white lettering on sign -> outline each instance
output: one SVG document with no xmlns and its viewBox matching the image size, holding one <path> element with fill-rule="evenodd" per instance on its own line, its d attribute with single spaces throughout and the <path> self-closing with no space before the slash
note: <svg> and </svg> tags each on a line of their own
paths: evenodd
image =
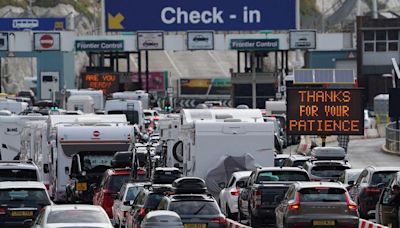
<svg viewBox="0 0 400 228">
<path fill-rule="evenodd" d="M 168 24 L 211 24 L 222 24 L 225 22 L 223 16 L 225 11 L 220 10 L 216 7 L 212 7 L 211 10 L 198 11 L 196 10 L 189 11 L 181 8 L 181 7 L 166 7 L 161 10 L 161 19 L 163 23 Z M 242 19 L 244 23 L 261 23 L 262 16 L 260 10 L 252 10 L 245 6 L 244 5 L 242 15 L 243 13 Z M 237 18 L 236 14 L 229 14 L 226 19 L 229 20 L 236 20 Z"/>
</svg>

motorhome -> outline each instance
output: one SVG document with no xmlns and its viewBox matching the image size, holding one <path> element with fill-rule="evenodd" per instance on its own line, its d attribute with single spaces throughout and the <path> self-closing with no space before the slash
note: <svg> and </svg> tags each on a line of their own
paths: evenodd
<svg viewBox="0 0 400 228">
<path fill-rule="evenodd" d="M 273 100 L 271 101 L 266 101 L 265 104 L 265 111 L 266 115 L 277 115 L 286 114 L 286 109 L 287 109 L 286 105 L 286 101 L 284 100 L 276 100 L 278 101 Z"/>
<path fill-rule="evenodd" d="M 159 122 L 158 128 L 160 136 L 160 144 L 162 145 L 161 158 L 163 162 L 164 165 L 168 167 L 172 167 L 178 162 L 174 157 L 172 153 L 172 151 L 173 147 L 178 140 L 180 127 L 180 115 L 178 114 L 167 114 L 167 115 L 160 119 Z"/>
<path fill-rule="evenodd" d="M 107 100 L 105 106 L 105 114 L 125 114 L 128 120 L 131 124 L 136 124 L 139 126 L 144 127 L 144 114 L 142 104 L 142 102 L 137 100 Z"/>
<path fill-rule="evenodd" d="M 90 202 L 93 196 L 93 191 L 89 188 L 93 184 L 100 184 L 102 174 L 109 168 L 111 168 L 111 162 L 116 151 L 127 151 L 133 148 L 134 142 L 134 126 L 123 123 L 102 123 L 98 125 L 90 126 L 74 123 L 69 124 L 61 124 L 56 127 L 56 157 L 57 163 L 55 183 L 56 189 L 56 201 L 66 201 L 71 203 L 82 202 Z"/>
<path fill-rule="evenodd" d="M 81 111 L 84 113 L 94 113 L 94 101 L 92 97 L 88 95 L 72 95 L 68 97 L 67 106 L 67 111 Z"/>
<path fill-rule="evenodd" d="M 15 115 L 11 116 L 0 116 L 0 156 L 1 160 L 12 160 L 18 156 L 21 148 L 21 136 L 22 130 L 24 126 L 27 122 L 38 121 L 43 121 L 47 120 L 48 116 L 24 116 Z"/>
<path fill-rule="evenodd" d="M 112 94 L 112 98 L 114 99 L 127 100 L 137 100 L 142 102 L 142 108 L 145 109 L 149 109 L 150 107 L 150 98 L 149 94 L 142 90 L 138 90 L 134 91 L 130 91 L 118 92 Z"/>
<path fill-rule="evenodd" d="M 13 113 L 14 114 L 19 114 L 26 110 L 28 108 L 29 104 L 26 102 L 19 102 L 15 100 L 12 99 L 0 98 L 0 110 L 7 110 Z"/>
<path fill-rule="evenodd" d="M 182 109 L 181 116 L 179 134 L 179 139 L 172 148 L 172 156 L 175 163 L 174 166 L 182 168 L 184 176 L 194 176 L 202 178 L 206 177 L 209 170 L 217 165 L 218 159 L 224 156 L 241 156 L 248 154 L 252 156 L 258 165 L 263 166 L 274 166 L 274 128 L 273 124 L 264 122 L 261 111 L 254 109 Z"/>
<path fill-rule="evenodd" d="M 102 90 L 81 89 L 80 89 L 68 89 L 67 92 L 67 97 L 69 97 L 75 95 L 87 95 L 92 97 L 94 102 L 94 108 L 96 111 L 99 110 L 104 110 L 104 101 L 105 103 L 104 95 Z"/>
<path fill-rule="evenodd" d="M 108 126 L 111 124 L 117 124 L 120 126 L 124 125 L 128 125 L 128 123 L 125 115 L 103 115 L 86 114 L 82 115 L 53 115 L 49 116 L 47 123 L 47 137 L 48 145 L 50 153 L 51 171 L 50 175 L 51 177 L 49 192 L 50 196 L 54 197 L 55 201 L 65 201 L 66 197 L 65 188 L 68 177 L 65 173 L 65 165 L 62 169 L 58 158 L 60 153 L 59 148 L 62 147 L 58 137 L 59 135 L 59 127 L 64 125 L 73 126 L 73 124 L 83 127 L 83 126 L 100 127 L 103 125 Z M 67 140 L 68 138 L 77 136 L 81 133 L 79 131 L 74 133 L 77 135 L 64 137 L 64 140 Z M 71 164 L 70 157 L 68 162 L 70 163 L 66 162 L 68 170 Z M 86 148 L 78 144 L 74 147 L 85 149 Z"/>
</svg>

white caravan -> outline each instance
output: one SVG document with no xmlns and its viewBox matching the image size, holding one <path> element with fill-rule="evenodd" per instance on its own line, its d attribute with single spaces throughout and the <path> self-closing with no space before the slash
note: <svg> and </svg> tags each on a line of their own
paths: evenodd
<svg viewBox="0 0 400 228">
<path fill-rule="evenodd" d="M 29 105 L 27 102 L 21 102 L 14 100 L 10 99 L 0 98 L 0 110 L 7 110 L 14 114 L 19 114 L 27 109 Z"/>
<path fill-rule="evenodd" d="M 67 111 L 81 111 L 84 113 L 94 113 L 94 101 L 92 97 L 88 95 L 72 95 L 68 97 L 67 106 Z"/>
<path fill-rule="evenodd" d="M 168 114 L 159 119 L 159 123 L 158 128 L 160 135 L 160 142 L 164 147 L 162 148 L 166 148 L 166 151 L 162 151 L 162 155 L 161 156 L 164 161 L 165 166 L 169 167 L 173 167 L 178 161 L 175 160 L 173 155 L 172 152 L 173 147 L 178 140 L 180 128 L 180 119 L 181 119 L 179 114 Z"/>
<path fill-rule="evenodd" d="M 94 108 L 96 111 L 99 110 L 104 110 L 104 95 L 102 90 L 97 90 L 83 89 L 77 90 L 79 89 L 69 89 L 67 90 L 67 94 L 68 96 L 79 95 L 87 95 L 92 97 L 94 102 Z"/>
<path fill-rule="evenodd" d="M 73 123 L 71 124 L 61 124 L 56 127 L 56 146 L 55 150 L 56 168 L 56 172 L 53 181 L 55 188 L 55 201 L 67 201 L 66 189 L 67 184 L 71 183 L 70 175 L 73 174 L 84 176 L 90 176 L 95 170 L 101 166 L 110 166 L 114 154 L 118 151 L 127 151 L 133 145 L 134 133 L 134 126 L 123 123 L 102 123 L 98 125 L 88 126 Z M 85 191 L 89 190 L 89 183 L 86 183 L 85 189 L 76 189 Z M 75 165 L 71 166 L 72 160 L 76 158 Z M 89 166 L 85 163 L 89 160 Z M 101 174 L 96 173 L 99 177 Z"/>
<path fill-rule="evenodd" d="M 181 111 L 181 124 L 179 137 L 180 141 L 175 144 L 172 149 L 172 155 L 182 169 L 185 176 L 193 176 L 205 178 L 209 170 L 217 165 L 219 158 L 225 155 L 236 156 L 242 156 L 249 153 L 254 159 L 258 165 L 265 166 L 274 166 L 274 127 L 272 123 L 264 123 L 261 111 L 253 109 L 185 109 Z"/>
<path fill-rule="evenodd" d="M 112 98 L 114 99 L 125 100 L 137 100 L 142 102 L 142 108 L 145 109 L 149 109 L 150 107 L 149 108 L 150 101 L 149 94 L 142 90 L 137 90 L 135 91 L 131 91 L 117 92 L 112 94 Z"/>
<path fill-rule="evenodd" d="M 143 110 L 142 103 L 141 101 L 133 100 L 107 100 L 105 106 L 105 114 L 125 114 L 127 118 L 128 121 L 132 124 L 136 124 L 139 126 L 144 127 L 144 114 Z"/>
<path fill-rule="evenodd" d="M 22 130 L 24 126 L 27 122 L 36 121 L 43 121 L 47 119 L 47 116 L 21 116 L 16 115 L 12 116 L 0 116 L 0 156 L 1 160 L 12 160 L 19 154 L 21 147 L 21 136 Z"/>
<path fill-rule="evenodd" d="M 284 100 L 279 100 L 277 101 L 266 101 L 265 104 L 265 109 L 266 115 L 275 115 L 286 114 L 287 107 L 286 106 L 286 101 Z"/>
</svg>

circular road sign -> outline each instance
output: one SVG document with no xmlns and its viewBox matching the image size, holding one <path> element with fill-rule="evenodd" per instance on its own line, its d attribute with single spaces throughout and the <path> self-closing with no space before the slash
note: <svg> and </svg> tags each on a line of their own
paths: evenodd
<svg viewBox="0 0 400 228">
<path fill-rule="evenodd" d="M 93 132 L 93 136 L 95 137 L 99 137 L 100 136 L 100 132 L 96 130 L 94 131 Z"/>
<path fill-rule="evenodd" d="M 54 43 L 54 40 L 52 36 L 47 34 L 43 35 L 40 39 L 40 43 L 41 47 L 47 49 L 53 47 Z"/>
</svg>

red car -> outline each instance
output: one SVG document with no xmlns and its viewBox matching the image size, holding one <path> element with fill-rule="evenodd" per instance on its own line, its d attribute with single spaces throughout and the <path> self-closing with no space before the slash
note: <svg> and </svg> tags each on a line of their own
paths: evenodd
<svg viewBox="0 0 400 228">
<path fill-rule="evenodd" d="M 94 188 L 93 205 L 97 205 L 101 206 L 105 210 L 109 217 L 109 219 L 113 217 L 112 213 L 112 209 L 114 198 L 124 183 L 128 182 L 130 175 L 130 168 L 115 168 L 106 170 L 103 176 L 99 187 L 95 186 Z"/>
</svg>

